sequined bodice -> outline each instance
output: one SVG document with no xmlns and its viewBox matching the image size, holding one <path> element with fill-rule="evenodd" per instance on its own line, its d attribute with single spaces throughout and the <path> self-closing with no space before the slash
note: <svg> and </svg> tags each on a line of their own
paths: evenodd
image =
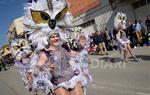
<svg viewBox="0 0 150 95">
<path fill-rule="evenodd" d="M 70 64 L 69 63 L 70 58 L 69 57 L 67 53 L 68 52 L 62 49 L 58 49 L 60 50 L 50 51 L 48 52 L 49 62 L 52 64 L 56 64 L 56 65 L 55 69 L 51 72 L 52 76 L 52 81 L 55 85 L 56 84 L 66 81 L 70 79 L 74 76 L 74 72 Z"/>
<path fill-rule="evenodd" d="M 124 32 L 122 32 L 122 36 L 121 37 L 123 41 L 126 41 L 127 40 L 126 33 Z"/>
</svg>

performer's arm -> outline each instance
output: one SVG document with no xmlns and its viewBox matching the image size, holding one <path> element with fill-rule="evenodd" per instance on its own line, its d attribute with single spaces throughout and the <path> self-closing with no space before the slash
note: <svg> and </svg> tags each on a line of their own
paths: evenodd
<svg viewBox="0 0 150 95">
<path fill-rule="evenodd" d="M 47 58 L 46 54 L 42 53 L 40 53 L 39 56 L 39 60 L 38 61 L 35 69 L 34 72 L 35 75 L 38 75 L 42 66 L 43 65 L 44 65 L 47 59 Z"/>
<path fill-rule="evenodd" d="M 118 40 L 121 44 L 123 40 L 119 37 L 121 37 L 120 31 L 121 31 L 120 29 L 116 35 L 117 40 Z"/>
<path fill-rule="evenodd" d="M 45 53 L 40 53 L 39 59 L 37 65 L 42 66 L 40 65 L 44 65 L 47 60 L 47 57 Z"/>
</svg>

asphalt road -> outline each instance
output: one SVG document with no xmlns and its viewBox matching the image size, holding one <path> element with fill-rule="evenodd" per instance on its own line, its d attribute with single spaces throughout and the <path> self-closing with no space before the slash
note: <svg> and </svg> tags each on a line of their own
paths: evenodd
<svg viewBox="0 0 150 95">
<path fill-rule="evenodd" d="M 86 95 L 150 95 L 150 47 L 139 47 L 133 50 L 133 51 L 136 56 L 140 59 L 140 62 L 135 61 L 134 59 L 129 56 L 129 62 L 127 63 L 121 61 L 121 56 L 118 51 L 110 51 L 109 54 L 110 55 L 104 56 L 95 55 L 91 56 L 92 62 L 92 63 L 90 66 L 90 71 L 93 77 L 95 84 L 96 85 L 89 85 L 88 90 L 88 94 Z M 8 71 L 4 71 L 0 72 L 0 95 L 33 95 L 33 93 L 29 93 L 27 89 L 21 84 L 21 80 L 18 71 L 13 67 L 11 67 Z"/>
</svg>

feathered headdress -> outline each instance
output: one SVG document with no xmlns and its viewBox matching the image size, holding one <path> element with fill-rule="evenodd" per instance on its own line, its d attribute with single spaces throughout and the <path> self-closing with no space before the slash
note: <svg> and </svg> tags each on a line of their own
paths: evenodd
<svg viewBox="0 0 150 95">
<path fill-rule="evenodd" d="M 121 12 L 117 12 L 114 19 L 114 28 L 117 29 L 120 27 L 123 29 L 127 28 L 126 27 L 126 22 L 127 18 L 126 14 Z"/>
<path fill-rule="evenodd" d="M 55 31 L 60 34 L 61 39 L 66 40 L 68 36 L 69 32 L 68 34 L 69 31 L 68 31 L 72 24 L 72 20 L 73 18 L 72 14 L 68 11 L 68 6 L 66 0 L 28 0 L 28 2 L 25 7 L 25 19 L 24 23 L 25 27 L 25 31 L 29 31 L 29 38 L 33 44 L 36 44 L 38 48 L 38 50 L 43 49 L 45 45 L 46 46 L 48 42 L 47 43 L 48 36 L 46 35 L 50 35 L 49 36 Z"/>
</svg>

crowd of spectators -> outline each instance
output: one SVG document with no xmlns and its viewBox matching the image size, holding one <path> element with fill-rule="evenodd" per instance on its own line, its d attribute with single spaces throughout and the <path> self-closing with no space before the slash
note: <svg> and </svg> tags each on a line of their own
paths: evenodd
<svg viewBox="0 0 150 95">
<path fill-rule="evenodd" d="M 96 31 L 96 32 L 89 35 L 90 42 L 89 53 L 89 54 L 93 54 L 106 55 L 108 54 L 108 51 L 112 50 L 117 49 L 117 45 L 115 44 L 116 42 L 116 31 L 111 31 L 106 28 L 104 30 Z M 137 20 L 137 19 L 133 22 L 129 21 L 128 25 L 124 31 L 126 32 L 127 37 L 130 41 L 132 49 L 133 48 L 135 48 L 139 46 L 150 46 L 150 15 L 148 15 L 145 21 L 145 25 L 146 27 L 145 29 L 143 24 L 142 26 L 142 20 Z"/>
</svg>

